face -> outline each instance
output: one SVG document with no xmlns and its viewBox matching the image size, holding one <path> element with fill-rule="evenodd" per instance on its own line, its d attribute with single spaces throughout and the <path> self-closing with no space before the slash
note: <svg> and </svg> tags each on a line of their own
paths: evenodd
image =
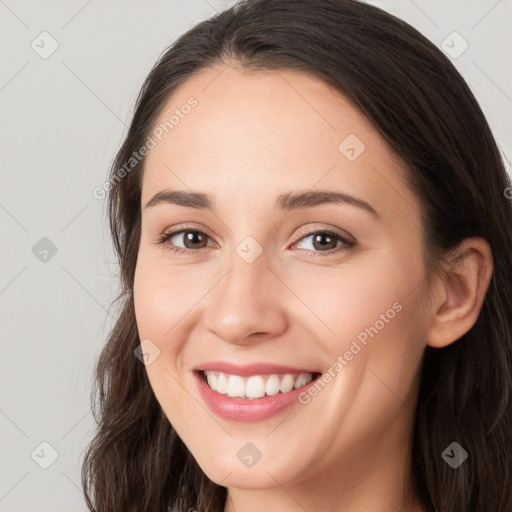
<svg viewBox="0 0 512 512">
<path fill-rule="evenodd" d="M 146 368 L 154 393 L 168 419 L 208 477 L 221 485 L 254 489 L 308 484 L 349 467 L 354 475 L 403 448 L 410 435 L 426 331 L 422 305 L 426 291 L 419 204 L 406 182 L 404 165 L 392 153 L 374 127 L 337 92 L 318 79 L 297 71 L 249 72 L 230 66 L 207 69 L 185 82 L 169 100 L 156 125 L 167 122 L 174 115 L 171 129 L 154 131 L 155 146 L 146 157 L 142 186 L 142 226 L 134 289 L 136 317 L 140 338 L 151 355 Z M 270 396 L 254 399 L 229 397 L 207 388 L 197 371 L 213 361 L 242 366 L 254 363 L 284 365 L 290 369 L 248 368 L 252 388 L 270 390 Z M 282 373 L 289 373 L 297 389 L 273 395 L 277 388 L 266 387 L 271 373 L 277 374 L 278 386 L 283 386 Z M 235 367 L 223 372 L 233 395 L 244 372 Z M 211 205 L 197 198 L 155 195 L 175 191 L 208 195 Z M 294 370 L 304 370 L 318 379 L 296 384 Z M 300 194 L 310 194 L 301 200 L 291 200 Z"/>
</svg>

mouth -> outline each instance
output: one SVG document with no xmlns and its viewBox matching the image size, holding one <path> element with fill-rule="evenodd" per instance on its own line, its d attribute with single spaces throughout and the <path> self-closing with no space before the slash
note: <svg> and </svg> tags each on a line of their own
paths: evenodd
<svg viewBox="0 0 512 512">
<path fill-rule="evenodd" d="M 304 402 L 300 400 L 302 394 L 310 392 L 308 388 L 316 385 L 316 381 L 321 378 L 322 373 L 305 371 L 290 373 L 263 373 L 259 374 L 249 373 L 247 367 L 241 371 L 239 366 L 237 372 L 246 374 L 242 376 L 235 373 L 232 366 L 224 369 L 233 373 L 224 373 L 219 370 L 219 364 L 215 362 L 216 370 L 196 369 L 192 372 L 202 399 L 205 405 L 216 415 L 225 420 L 244 423 L 263 422 L 283 412 L 294 405 L 298 414 L 301 409 L 297 406 L 303 407 Z M 284 367 L 273 366 L 273 371 L 282 371 Z M 260 371 L 267 371 L 268 366 L 264 369 L 260 367 Z M 286 370 L 292 372 L 292 369 Z"/>
<path fill-rule="evenodd" d="M 209 370 L 194 370 L 194 373 L 213 391 L 228 398 L 255 401 L 278 395 L 285 395 L 309 386 L 321 376 L 321 372 L 281 373 L 263 374 L 244 376 Z"/>
</svg>

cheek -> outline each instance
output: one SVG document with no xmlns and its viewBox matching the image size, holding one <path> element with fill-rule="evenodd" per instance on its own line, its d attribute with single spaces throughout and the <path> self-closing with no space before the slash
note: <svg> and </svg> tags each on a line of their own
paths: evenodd
<svg viewBox="0 0 512 512">
<path fill-rule="evenodd" d="M 297 313 L 300 309 L 302 319 L 311 318 L 308 322 L 312 326 L 315 321 L 323 333 L 334 340 L 347 339 L 356 335 L 361 331 L 379 321 L 381 315 L 394 319 L 398 309 L 409 301 L 411 291 L 421 279 L 421 268 L 407 268 L 391 254 L 380 254 L 377 261 L 362 260 L 337 267 L 311 267 L 307 269 L 301 267 L 301 272 L 289 272 L 284 278 L 302 302 L 303 306 L 297 301 Z"/>
<path fill-rule="evenodd" d="M 134 282 L 134 302 L 137 325 L 141 339 L 145 337 L 153 338 L 160 342 L 166 339 L 174 338 L 173 333 L 181 328 L 186 315 L 191 311 L 205 292 L 202 292 L 201 280 L 197 273 L 187 271 L 182 267 L 171 267 L 150 259 L 141 253 L 137 265 Z"/>
<path fill-rule="evenodd" d="M 318 338 L 333 364 L 339 356 L 343 357 L 342 365 L 347 365 L 362 378 L 368 375 L 369 368 L 373 369 L 395 388 L 404 390 L 410 383 L 398 369 L 413 376 L 423 351 L 425 335 L 421 307 L 421 295 L 424 291 L 424 278 L 423 267 L 413 258 L 407 258 L 393 251 L 380 253 L 378 261 L 374 259 L 370 264 L 362 262 L 340 270 L 332 271 L 327 285 L 313 279 L 315 286 L 309 287 L 305 286 L 297 293 L 318 315 L 325 327 L 315 320 L 327 335 Z M 370 381 L 380 385 L 370 374 Z"/>
<path fill-rule="evenodd" d="M 134 302 L 136 322 L 140 340 L 150 340 L 159 349 L 159 354 L 146 369 L 149 380 L 156 397 L 168 418 L 178 419 L 186 416 L 182 408 L 187 399 L 183 394 L 183 389 L 176 378 L 179 373 L 182 350 L 189 336 L 184 330 L 188 325 L 183 320 L 196 302 L 194 287 L 185 286 L 182 271 L 166 269 L 164 265 L 156 262 L 154 257 L 148 257 L 143 250 L 139 254 L 134 280 Z"/>
</svg>

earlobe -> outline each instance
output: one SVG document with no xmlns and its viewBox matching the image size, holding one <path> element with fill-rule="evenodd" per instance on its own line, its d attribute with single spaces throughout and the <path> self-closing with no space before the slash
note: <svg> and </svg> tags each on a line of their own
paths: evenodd
<svg viewBox="0 0 512 512">
<path fill-rule="evenodd" d="M 478 319 L 492 275 L 493 267 L 492 251 L 487 241 L 479 237 L 464 239 L 455 252 L 455 257 L 442 278 L 436 298 L 432 303 L 432 319 L 428 330 L 427 345 L 436 348 L 444 347 L 456 341 L 471 329 Z"/>
</svg>

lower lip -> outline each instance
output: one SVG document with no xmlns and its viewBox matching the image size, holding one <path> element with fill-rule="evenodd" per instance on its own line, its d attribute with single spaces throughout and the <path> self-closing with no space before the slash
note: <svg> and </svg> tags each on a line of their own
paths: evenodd
<svg viewBox="0 0 512 512">
<path fill-rule="evenodd" d="M 286 393 L 281 393 L 256 399 L 232 398 L 217 392 L 210 388 L 204 380 L 202 372 L 194 371 L 194 377 L 198 384 L 199 390 L 204 400 L 211 411 L 224 419 L 234 421 L 251 423 L 265 420 L 276 415 L 293 404 L 298 403 L 298 397 L 300 393 L 304 392 L 318 380 L 321 375 L 302 387 Z"/>
</svg>

